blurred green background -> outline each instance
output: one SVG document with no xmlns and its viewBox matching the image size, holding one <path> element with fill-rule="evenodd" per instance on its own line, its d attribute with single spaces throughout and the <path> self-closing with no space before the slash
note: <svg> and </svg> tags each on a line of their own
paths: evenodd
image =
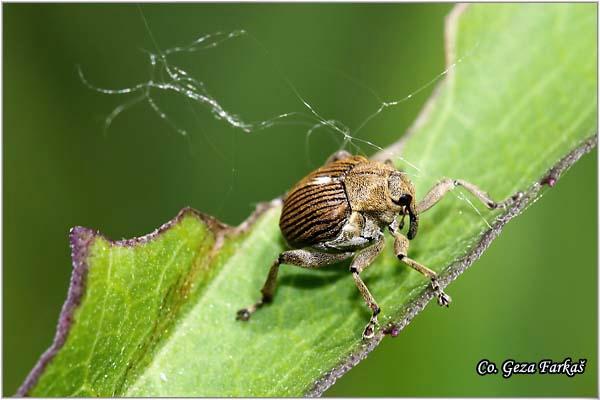
<svg viewBox="0 0 600 400">
<path fill-rule="evenodd" d="M 4 46 L 3 359 L 3 395 L 12 395 L 43 351 L 50 345 L 70 276 L 69 227 L 80 225 L 95 228 L 115 239 L 148 233 L 189 204 L 230 224 L 239 224 L 259 202 L 274 198 L 339 147 L 338 139 L 321 129 L 307 138 L 307 126 L 294 124 L 280 125 L 249 134 L 230 127 L 204 109 L 174 94 L 156 93 L 155 99 L 177 126 L 190 132 L 185 138 L 158 117 L 147 103 L 136 105 L 119 116 L 104 135 L 103 121 L 113 108 L 133 98 L 103 95 L 86 88 L 77 75 L 77 64 L 91 83 L 104 88 L 123 88 L 149 79 L 148 57 L 142 50 L 156 51 L 137 5 L 42 5 L 4 4 Z M 326 392 L 330 396 L 597 396 L 597 151 L 584 158 L 522 216 L 511 222 L 478 263 L 448 288 L 455 302 L 449 311 L 430 305 L 398 338 L 385 340 L 369 357 Z M 285 81 L 284 75 L 321 114 L 356 127 L 380 105 L 371 90 L 387 101 L 401 98 L 422 87 L 444 70 L 443 23 L 451 4 L 261 4 L 148 4 L 141 7 L 157 44 L 162 49 L 185 44 L 206 33 L 244 29 L 249 33 L 208 50 L 177 55 L 172 61 L 203 82 L 224 107 L 248 121 L 263 120 L 284 112 L 306 111 Z M 517 376 L 507 380 L 498 375 L 479 377 L 474 370 L 479 359 L 537 361 L 545 357 L 561 361 L 566 357 L 589 359 L 586 373 L 572 378 L 564 376 Z M 357 136 L 383 146 L 396 141 L 411 123 L 434 87 L 429 86 L 409 100 L 379 115 Z M 361 144 L 361 151 L 370 155 L 374 148 Z"/>
</svg>

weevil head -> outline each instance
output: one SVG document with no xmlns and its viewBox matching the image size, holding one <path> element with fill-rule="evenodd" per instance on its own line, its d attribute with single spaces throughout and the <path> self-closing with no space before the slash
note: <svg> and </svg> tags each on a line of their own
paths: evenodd
<svg viewBox="0 0 600 400">
<path fill-rule="evenodd" d="M 407 174 L 399 171 L 393 171 L 388 178 L 388 186 L 391 199 L 394 204 L 401 207 L 401 212 L 405 214 L 408 213 L 410 220 L 410 226 L 407 235 L 407 239 L 412 239 L 416 236 L 418 228 L 418 215 L 416 209 L 416 203 L 414 187 Z"/>
</svg>

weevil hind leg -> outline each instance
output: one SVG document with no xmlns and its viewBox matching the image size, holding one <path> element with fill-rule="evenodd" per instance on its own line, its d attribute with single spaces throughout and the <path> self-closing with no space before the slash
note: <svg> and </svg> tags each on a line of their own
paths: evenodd
<svg viewBox="0 0 600 400">
<path fill-rule="evenodd" d="M 367 305 L 372 310 L 372 315 L 369 322 L 363 332 L 363 339 L 371 339 L 374 335 L 376 326 L 378 325 L 377 317 L 380 312 L 380 308 L 364 282 L 360 277 L 360 273 L 369 266 L 384 248 L 384 240 L 382 238 L 372 245 L 360 251 L 355 257 L 350 267 L 351 272 L 356 285 Z"/>
<path fill-rule="evenodd" d="M 435 184 L 417 205 L 417 213 L 421 213 L 426 211 L 432 207 L 441 200 L 443 196 L 458 186 L 462 186 L 490 209 L 505 208 L 515 201 L 515 197 L 522 195 L 518 192 L 516 196 L 512 196 L 500 202 L 494 201 L 488 194 L 477 186 L 469 182 L 462 180 L 445 178 Z"/>
<path fill-rule="evenodd" d="M 250 319 L 251 315 L 264 305 L 272 301 L 276 287 L 278 271 L 281 264 L 287 264 L 309 269 L 315 269 L 344 260 L 352 256 L 352 252 L 336 253 L 325 253 L 303 249 L 297 249 L 283 252 L 275 259 L 270 268 L 265 282 L 261 290 L 262 296 L 257 302 L 246 308 L 240 309 L 237 313 L 236 319 L 246 321 Z"/>
<path fill-rule="evenodd" d="M 419 272 L 430 279 L 431 286 L 437 299 L 438 305 L 448 307 L 452 300 L 450 296 L 445 293 L 441 288 L 438 281 L 438 276 L 436 272 L 428 268 L 407 256 L 409 244 L 408 238 L 399 232 L 396 225 L 390 226 L 390 230 L 395 239 L 394 246 L 394 250 L 396 255 L 400 261 Z"/>
</svg>

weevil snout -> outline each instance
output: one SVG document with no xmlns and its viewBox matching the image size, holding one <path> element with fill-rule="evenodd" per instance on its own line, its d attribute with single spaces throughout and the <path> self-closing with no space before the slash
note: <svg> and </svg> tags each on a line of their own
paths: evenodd
<svg viewBox="0 0 600 400">
<path fill-rule="evenodd" d="M 410 220 L 410 226 L 407 235 L 407 239 L 412 239 L 416 236 L 418 228 L 418 216 L 416 210 L 415 192 L 414 187 L 407 174 L 397 171 L 391 173 L 388 179 L 388 185 L 392 202 L 403 207 L 404 212 L 408 212 Z"/>
<path fill-rule="evenodd" d="M 419 220 L 418 215 L 416 211 L 416 203 L 413 198 L 413 200 L 408 207 L 408 211 L 410 220 L 410 225 L 409 230 L 407 234 L 407 239 L 411 240 L 415 237 L 417 233 Z"/>
</svg>

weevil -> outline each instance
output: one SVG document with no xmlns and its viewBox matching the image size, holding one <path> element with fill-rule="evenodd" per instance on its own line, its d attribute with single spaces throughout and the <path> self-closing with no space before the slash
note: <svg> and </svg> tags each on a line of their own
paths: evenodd
<svg viewBox="0 0 600 400">
<path fill-rule="evenodd" d="M 282 263 L 310 269 L 314 269 L 353 257 L 349 270 L 358 289 L 372 313 L 370 319 L 363 332 L 363 340 L 374 337 L 380 307 L 360 276 L 384 248 L 384 231 L 387 227 L 394 239 L 394 252 L 400 261 L 427 277 L 440 305 L 448 307 L 452 299 L 439 286 L 437 273 L 408 256 L 409 241 L 417 235 L 420 214 L 430 209 L 446 194 L 458 186 L 462 186 L 490 209 L 505 208 L 513 198 L 500 202 L 493 201 L 488 194 L 473 184 L 459 179 L 442 179 L 430 189 L 421 201 L 416 201 L 414 187 L 407 174 L 396 169 L 390 160 L 383 162 L 373 161 L 361 156 L 354 156 L 345 151 L 339 151 L 331 156 L 322 167 L 310 173 L 299 182 L 285 195 L 279 225 L 282 234 L 291 250 L 281 252 L 271 265 L 265 282 L 261 290 L 262 296 L 257 302 L 237 312 L 237 319 L 247 321 L 260 307 L 273 301 L 279 267 Z M 402 233 L 405 216 L 409 216 L 409 225 L 406 235 Z"/>
</svg>

